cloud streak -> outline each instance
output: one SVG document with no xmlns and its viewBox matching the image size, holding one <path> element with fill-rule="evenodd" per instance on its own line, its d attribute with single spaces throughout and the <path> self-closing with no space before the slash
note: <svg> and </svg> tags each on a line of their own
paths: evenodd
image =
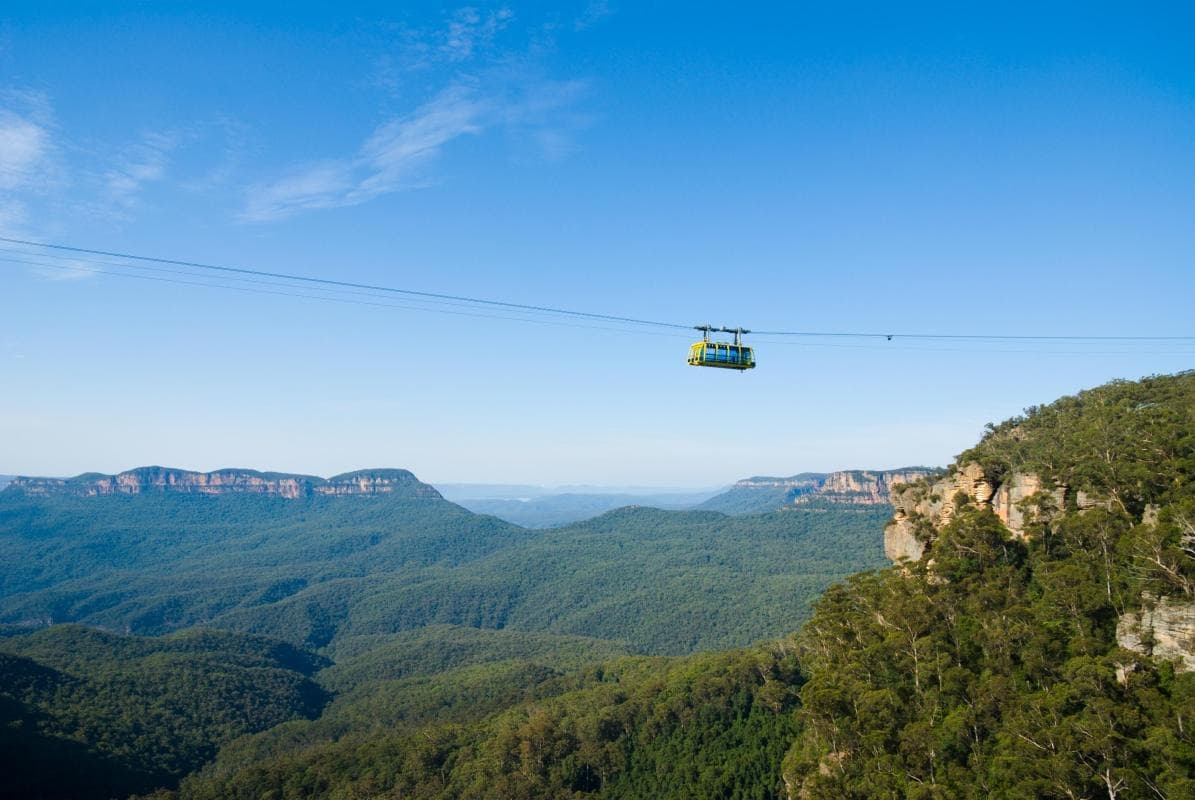
<svg viewBox="0 0 1195 800">
<path fill-rule="evenodd" d="M 358 205 L 380 195 L 413 186 L 419 168 L 434 159 L 447 144 L 462 137 L 480 132 L 484 126 L 483 118 L 487 112 L 486 104 L 476 98 L 474 92 L 457 84 L 449 88 L 408 116 L 383 124 L 370 135 L 352 158 L 311 163 L 297 168 L 279 180 L 250 188 L 241 221 L 262 222 L 281 219 L 302 211 Z"/>
<path fill-rule="evenodd" d="M 11 233 L 21 231 L 28 216 L 27 199 L 45 193 L 55 181 L 58 170 L 58 149 L 55 143 L 47 104 L 43 96 L 36 93 L 10 91 L 0 94 L 0 231 Z"/>
<path fill-rule="evenodd" d="M 126 150 L 113 166 L 104 173 L 101 178 L 107 200 L 116 213 L 127 213 L 135 206 L 139 195 L 147 184 L 162 180 L 166 174 L 170 151 L 177 145 L 176 138 L 169 134 L 153 132 L 143 135 L 139 142 Z"/>
<path fill-rule="evenodd" d="M 463 61 L 471 58 L 476 50 L 491 43 L 499 32 L 505 28 L 513 18 L 513 13 L 505 8 L 483 15 L 475 8 L 467 7 L 455 11 L 450 18 L 440 50 L 450 61 Z"/>
<path fill-rule="evenodd" d="M 359 205 L 380 196 L 427 185 L 427 169 L 453 142 L 500 128 L 510 133 L 513 142 L 530 142 L 536 158 L 558 160 L 574 150 L 571 133 L 589 122 L 583 115 L 560 113 L 578 100 L 585 89 L 585 82 L 550 80 L 535 67 L 535 52 L 544 42 L 533 45 L 530 53 L 500 52 L 496 42 L 515 16 L 506 8 L 484 12 L 468 6 L 450 14 L 444 27 L 432 32 L 396 27 L 400 50 L 375 61 L 376 83 L 394 91 L 404 83 L 404 77 L 446 70 L 440 91 L 409 114 L 386 121 L 369 134 L 351 156 L 315 160 L 293 166 L 280 176 L 249 187 L 238 220 L 245 223 L 263 223 L 285 219 L 304 212 Z M 609 13 L 605 4 L 597 3 L 589 11 L 591 17 Z"/>
<path fill-rule="evenodd" d="M 26 118 L 7 111 L 0 111 L 0 191 L 11 191 L 30 183 L 40 164 L 46 160 L 50 147 L 49 132 L 43 127 Z"/>
</svg>

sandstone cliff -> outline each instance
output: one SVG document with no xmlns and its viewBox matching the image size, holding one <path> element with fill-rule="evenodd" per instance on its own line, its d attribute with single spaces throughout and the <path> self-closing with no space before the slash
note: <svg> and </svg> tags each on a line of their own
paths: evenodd
<svg viewBox="0 0 1195 800">
<path fill-rule="evenodd" d="M 783 505 L 798 504 L 820 501 L 856 505 L 885 505 L 890 503 L 892 487 L 937 474 L 941 471 L 922 467 L 911 467 L 885 471 L 865 470 L 854 470 L 825 473 L 803 473 L 788 477 L 755 477 L 737 481 L 731 491 L 782 492 Z"/>
<path fill-rule="evenodd" d="M 954 516 L 960 495 L 972 504 L 990 507 L 1015 538 L 1026 539 L 1028 527 L 1038 514 L 1079 513 L 1098 506 L 1109 506 L 1109 501 L 1078 490 L 1072 495 L 1067 486 L 1051 486 L 1038 475 L 1014 473 L 1002 481 L 994 481 L 978 463 L 969 463 L 936 480 L 924 479 L 901 486 L 892 495 L 894 514 L 884 531 L 885 555 L 894 562 L 920 561 L 936 535 Z M 1142 608 L 1122 615 L 1118 621 L 1117 640 L 1123 648 L 1167 659 L 1177 659 L 1181 669 L 1195 670 L 1195 602 L 1181 597 L 1148 597 L 1142 597 Z M 1147 507 L 1141 520 L 1147 524 L 1156 519 L 1157 507 Z"/>
<path fill-rule="evenodd" d="M 1177 659 L 1182 669 L 1188 671 L 1195 670 L 1195 603 L 1179 598 L 1167 597 L 1157 598 L 1147 597 L 1142 609 L 1122 615 L 1117 625 L 1117 640 L 1122 647 L 1168 660 Z"/>
<path fill-rule="evenodd" d="M 812 493 L 794 498 L 794 503 L 806 503 L 816 500 L 855 505 L 890 505 L 894 487 L 936 475 L 940 471 L 923 468 L 906 468 L 886 471 L 869 471 L 861 470 L 833 472 L 826 475 L 821 485 Z"/>
<path fill-rule="evenodd" d="M 956 497 L 960 494 L 973 504 L 991 508 L 1015 538 L 1025 538 L 1027 526 L 1041 509 L 1051 509 L 1059 514 L 1069 507 L 1080 510 L 1108 504 L 1081 491 L 1073 493 L 1065 486 L 1050 486 L 1039 475 L 1014 473 L 1002 481 L 997 481 L 988 476 L 980 464 L 968 463 L 935 480 L 924 479 L 907 481 L 892 493 L 893 517 L 885 529 L 885 553 L 892 561 L 921 560 L 926 544 L 952 519 L 956 509 Z"/>
<path fill-rule="evenodd" d="M 6 489 L 33 495 L 59 495 L 82 496 L 129 495 L 148 493 L 169 493 L 214 495 L 243 494 L 281 497 L 289 499 L 325 495 L 382 495 L 398 493 L 414 497 L 441 498 L 433 487 L 421 482 L 409 471 L 398 469 L 363 470 L 325 478 L 313 476 L 231 469 L 201 472 L 153 466 L 133 469 L 113 475 L 89 473 L 66 479 L 27 477 L 15 477 Z"/>
</svg>

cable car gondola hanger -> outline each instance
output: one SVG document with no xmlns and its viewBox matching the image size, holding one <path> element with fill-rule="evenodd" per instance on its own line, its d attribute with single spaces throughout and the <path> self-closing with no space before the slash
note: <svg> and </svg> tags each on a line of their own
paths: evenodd
<svg viewBox="0 0 1195 800">
<path fill-rule="evenodd" d="M 720 328 L 710 325 L 699 325 L 694 328 L 703 332 L 703 339 L 691 345 L 687 363 L 692 366 L 722 368 L 743 371 L 756 367 L 752 347 L 742 344 L 742 336 L 750 331 L 740 327 L 733 328 L 725 327 Z M 714 332 L 734 333 L 734 342 L 710 341 L 710 335 Z"/>
</svg>

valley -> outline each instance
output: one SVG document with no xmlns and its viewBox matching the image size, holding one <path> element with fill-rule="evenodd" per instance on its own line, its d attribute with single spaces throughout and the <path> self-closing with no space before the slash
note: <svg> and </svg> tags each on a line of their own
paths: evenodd
<svg viewBox="0 0 1195 800">
<path fill-rule="evenodd" d="M 153 468 L 70 479 L 17 479 L 0 494 L 0 554 L 8 565 L 0 589 L 0 701 L 13 767 L 10 796 L 99 798 L 149 792 L 181 800 L 307 796 L 452 798 L 858 798 L 905 795 L 932 781 L 944 797 L 986 797 L 996 785 L 1043 797 L 1063 797 L 1072 787 L 1180 797 L 1195 789 L 1195 750 L 1182 720 L 1195 713 L 1195 651 L 1190 650 L 1195 502 L 1195 373 L 1101 386 L 995 426 L 949 470 L 825 473 L 744 480 L 720 497 L 743 514 L 627 506 L 561 527 L 532 529 L 468 511 L 403 470 L 371 470 L 328 479 L 228 470 L 208 474 Z M 1053 758 L 1037 745 L 1064 738 L 1068 755 Z"/>
<path fill-rule="evenodd" d="M 911 3 L 169 3 L 0 3 L 0 800 L 1195 800 L 1195 4 Z"/>
</svg>

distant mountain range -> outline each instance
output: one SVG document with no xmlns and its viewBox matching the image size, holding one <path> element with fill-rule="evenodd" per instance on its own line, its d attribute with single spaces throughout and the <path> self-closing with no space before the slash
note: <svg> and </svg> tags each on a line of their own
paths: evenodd
<svg viewBox="0 0 1195 800">
<path fill-rule="evenodd" d="M 367 470 L 328 478 L 237 470 L 203 472 L 147 466 L 114 475 L 87 474 L 71 478 L 17 478 L 0 495 L 0 624 L 24 629 L 69 620 L 117 631 L 158 634 L 197 624 L 276 637 L 307 648 L 338 646 L 356 637 L 385 636 L 435 623 L 592 636 L 620 642 L 636 652 L 670 654 L 740 645 L 782 632 L 804 619 L 813 598 L 842 575 L 883 563 L 881 528 L 889 509 L 843 506 L 835 514 L 770 514 L 747 518 L 714 513 L 629 507 L 551 530 L 532 530 L 455 505 L 406 470 Z"/>
<path fill-rule="evenodd" d="M 29 495 L 57 495 L 88 496 L 155 493 L 207 494 L 211 495 L 246 494 L 296 499 L 302 497 L 326 495 L 369 495 L 408 492 L 435 498 L 442 497 L 434 488 L 417 480 L 410 471 L 399 469 L 360 470 L 327 478 L 297 474 L 265 472 L 233 468 L 202 472 L 148 465 L 116 474 L 85 473 L 72 478 L 14 477 L 6 482 Z"/>
<path fill-rule="evenodd" d="M 440 485 L 445 497 L 477 513 L 490 514 L 526 527 L 538 528 L 558 526 L 586 519 L 616 508 L 635 505 L 666 509 L 708 510 L 733 515 L 761 514 L 817 501 L 858 506 L 890 506 L 890 488 L 895 485 L 938 474 L 941 470 L 928 467 L 909 467 L 893 470 L 851 470 L 822 473 L 807 472 L 785 477 L 758 476 L 740 480 L 727 489 L 674 491 L 630 488 L 615 490 L 598 487 L 563 487 L 554 490 L 535 486 L 480 484 Z"/>
<path fill-rule="evenodd" d="M 545 497 L 566 495 L 603 496 L 624 496 L 647 497 L 680 495 L 705 499 L 726 490 L 726 485 L 699 487 L 671 487 L 576 484 L 550 486 L 522 484 L 470 483 L 434 483 L 443 497 L 453 502 L 506 499 L 524 501 Z"/>
<path fill-rule="evenodd" d="M 475 513 L 491 515 L 527 528 L 550 528 L 586 520 L 620 507 L 641 506 L 672 510 L 707 510 L 733 515 L 760 514 L 817 501 L 858 506 L 890 506 L 890 487 L 941 472 L 924 466 L 882 471 L 854 470 L 820 473 L 807 472 L 785 477 L 758 476 L 740 480 L 728 489 L 669 490 L 660 488 L 576 486 L 554 487 L 514 484 L 443 484 L 434 488 L 417 480 L 410 471 L 399 469 L 372 469 L 355 471 L 326 478 L 302 474 L 267 472 L 233 468 L 201 472 L 150 465 L 115 474 L 86 473 L 72 478 L 0 476 L 0 490 L 8 483 L 30 495 L 89 496 L 154 493 L 173 493 L 215 495 L 244 494 L 295 499 L 302 497 L 387 494 L 410 489 L 423 496 L 447 499 Z"/>
<path fill-rule="evenodd" d="M 528 528 L 549 528 L 589 519 L 615 509 L 630 506 L 643 506 L 662 509 L 679 510 L 692 508 L 716 495 L 720 489 L 694 492 L 664 492 L 658 493 L 573 491 L 535 496 L 507 497 L 447 497 L 475 513 L 488 514 Z"/>
<path fill-rule="evenodd" d="M 836 504 L 867 506 L 890 505 L 891 486 L 910 482 L 940 473 L 940 469 L 925 467 L 907 467 L 899 469 L 879 471 L 861 470 L 838 471 L 829 473 L 802 473 L 787 477 L 758 476 L 741 480 L 728 490 L 696 506 L 697 510 L 708 510 L 731 514 L 757 514 L 819 501 Z"/>
</svg>

